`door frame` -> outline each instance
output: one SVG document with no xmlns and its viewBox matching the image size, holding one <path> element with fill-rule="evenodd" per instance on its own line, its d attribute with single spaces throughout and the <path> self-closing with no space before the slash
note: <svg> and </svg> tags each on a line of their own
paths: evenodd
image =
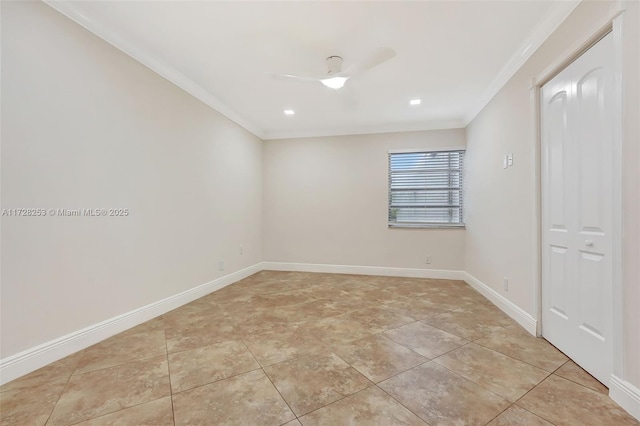
<svg viewBox="0 0 640 426">
<path fill-rule="evenodd" d="M 535 224 L 533 234 L 534 283 L 534 310 L 537 316 L 536 333 L 540 338 L 544 326 L 542 322 L 542 208 L 541 103 L 541 87 L 549 81 L 603 37 L 611 32 L 614 38 L 614 66 L 613 103 L 615 107 L 614 115 L 612 147 L 613 163 L 613 172 L 612 261 L 613 276 L 612 289 L 612 332 L 611 347 L 613 363 L 611 375 L 623 378 L 624 353 L 623 340 L 624 324 L 623 309 L 622 254 L 622 186 L 623 182 L 622 161 L 623 130 L 622 113 L 622 87 L 623 82 L 622 69 L 622 35 L 624 16 L 624 5 L 620 2 L 613 2 L 610 12 L 591 32 L 584 35 L 581 42 L 575 43 L 532 80 L 530 88 L 530 102 L 532 114 L 531 118 L 534 130 L 533 141 L 534 176 L 532 190 L 534 197 Z"/>
</svg>

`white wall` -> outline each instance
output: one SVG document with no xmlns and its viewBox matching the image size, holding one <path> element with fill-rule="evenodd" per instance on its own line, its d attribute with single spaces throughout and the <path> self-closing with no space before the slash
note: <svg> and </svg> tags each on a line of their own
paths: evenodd
<svg viewBox="0 0 640 426">
<path fill-rule="evenodd" d="M 464 129 L 449 130 L 278 140 L 266 141 L 264 147 L 264 208 L 264 256 L 266 261 L 367 266 L 463 270 L 464 229 L 389 229 L 387 225 L 388 205 L 388 150 L 464 146 Z M 432 264 L 426 265 L 425 259 L 427 255 L 432 255 Z"/>
<path fill-rule="evenodd" d="M 533 79 L 558 60 L 572 47 L 585 41 L 603 25 L 615 2 L 582 2 L 568 18 L 500 91 L 467 128 L 466 194 L 467 226 L 465 257 L 466 271 L 495 290 L 530 314 L 536 316 L 534 300 L 537 289 L 536 274 L 538 266 L 535 262 L 536 230 L 535 155 L 536 144 L 530 89 Z M 626 34 L 625 43 L 625 140 L 623 149 L 632 155 L 625 160 L 624 216 L 625 228 L 624 266 L 625 314 L 625 380 L 640 386 L 640 358 L 638 350 L 640 339 L 640 302 L 638 296 L 638 186 L 638 110 L 638 3 L 629 1 L 625 27 Z M 502 156 L 507 153 L 514 153 L 514 166 L 505 170 L 502 166 Z M 502 285 L 503 276 L 510 279 L 509 291 L 505 292 Z"/>
<path fill-rule="evenodd" d="M 2 217 L 2 262 L 1 313 L 2 358 L 106 319 L 181 292 L 262 260 L 261 223 L 261 141 L 148 69 L 40 2 L 2 2 L 2 208 L 128 208 L 131 214 L 127 218 L 51 217 Z M 218 271 L 218 259 L 226 260 L 225 272 Z M 239 245 L 244 245 L 244 255 L 239 256 Z"/>
<path fill-rule="evenodd" d="M 623 72 L 624 76 L 623 87 L 624 104 L 623 109 L 623 215 L 623 261 L 625 341 L 624 368 L 624 378 L 640 388 L 640 117 L 640 2 L 627 2 L 623 25 Z"/>
</svg>

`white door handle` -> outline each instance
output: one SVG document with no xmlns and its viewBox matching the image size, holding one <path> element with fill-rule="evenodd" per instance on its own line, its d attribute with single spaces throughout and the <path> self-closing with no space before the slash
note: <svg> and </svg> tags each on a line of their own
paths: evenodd
<svg viewBox="0 0 640 426">
<path fill-rule="evenodd" d="M 585 240 L 585 245 L 588 247 L 593 247 L 594 243 L 592 240 Z"/>
</svg>

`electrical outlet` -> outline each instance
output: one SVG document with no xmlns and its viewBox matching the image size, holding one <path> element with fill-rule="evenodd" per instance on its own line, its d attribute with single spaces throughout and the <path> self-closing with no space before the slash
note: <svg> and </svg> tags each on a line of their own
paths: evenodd
<svg viewBox="0 0 640 426">
<path fill-rule="evenodd" d="M 506 278 L 503 278 L 503 283 L 504 291 L 508 292 L 509 288 L 509 285 L 508 278 L 504 277 Z"/>
<path fill-rule="evenodd" d="M 428 255 L 427 257 L 426 255 L 425 264 L 431 264 L 431 255 Z"/>
<path fill-rule="evenodd" d="M 239 254 L 242 255 L 243 255 L 244 252 L 242 244 L 239 249 Z"/>
<path fill-rule="evenodd" d="M 219 270 L 222 271 L 224 270 L 224 261 L 220 260 L 219 263 Z"/>
</svg>

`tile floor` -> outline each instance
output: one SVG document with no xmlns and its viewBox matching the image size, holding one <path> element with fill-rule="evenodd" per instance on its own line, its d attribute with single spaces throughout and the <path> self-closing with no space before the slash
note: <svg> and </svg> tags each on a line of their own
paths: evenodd
<svg viewBox="0 0 640 426">
<path fill-rule="evenodd" d="M 532 337 L 465 283 L 458 281 L 264 271 L 0 387 L 0 425 L 346 425 L 640 425 L 607 397 L 607 389 L 545 341 Z"/>
</svg>

